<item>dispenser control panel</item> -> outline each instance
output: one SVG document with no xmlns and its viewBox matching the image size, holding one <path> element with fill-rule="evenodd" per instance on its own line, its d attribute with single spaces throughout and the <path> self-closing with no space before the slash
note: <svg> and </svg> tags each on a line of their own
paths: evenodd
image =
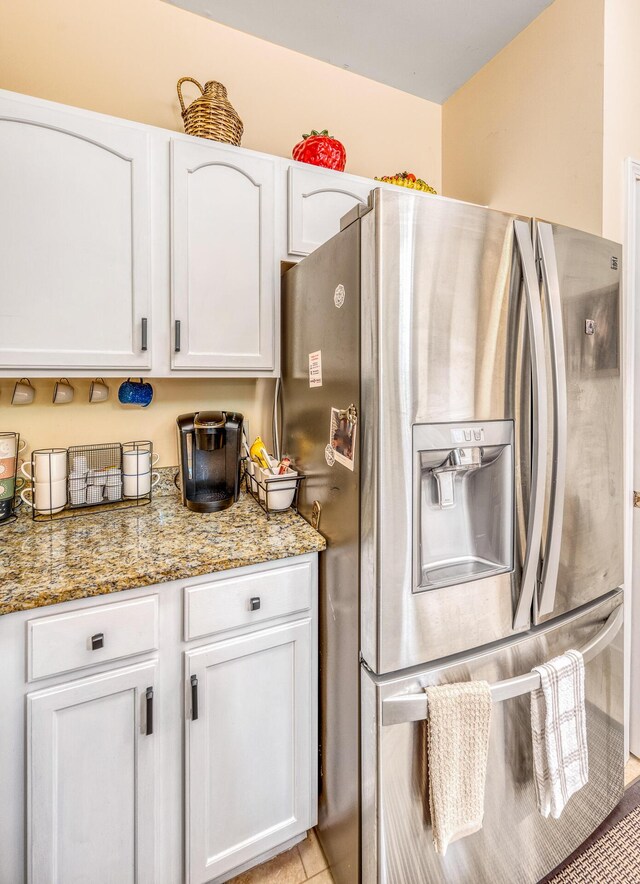
<svg viewBox="0 0 640 884">
<path fill-rule="evenodd" d="M 485 441 L 485 433 L 483 427 L 457 427 L 452 429 L 451 430 L 451 441 L 456 444 L 473 443 L 481 443 Z"/>
</svg>

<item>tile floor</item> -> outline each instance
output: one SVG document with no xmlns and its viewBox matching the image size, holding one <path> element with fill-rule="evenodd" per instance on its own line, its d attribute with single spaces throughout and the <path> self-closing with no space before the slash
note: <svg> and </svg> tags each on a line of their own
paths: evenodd
<svg viewBox="0 0 640 884">
<path fill-rule="evenodd" d="M 237 876 L 228 884 L 302 884 L 302 882 L 313 882 L 313 884 L 333 884 L 333 878 L 327 867 L 327 863 L 315 833 L 312 829 L 308 834 L 306 839 L 288 851 L 259 866 Z"/>
<path fill-rule="evenodd" d="M 290 850 L 278 856 L 266 863 L 236 877 L 228 884 L 302 884 L 302 882 L 313 882 L 313 884 L 333 884 L 333 878 L 327 867 L 327 863 L 314 831 L 308 833 L 306 839 Z M 626 787 L 640 776 L 640 758 L 631 755 L 626 765 L 624 782 Z"/>
</svg>

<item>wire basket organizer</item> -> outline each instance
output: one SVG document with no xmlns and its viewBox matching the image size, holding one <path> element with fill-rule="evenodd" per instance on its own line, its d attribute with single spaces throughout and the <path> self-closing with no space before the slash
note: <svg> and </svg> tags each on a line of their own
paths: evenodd
<svg viewBox="0 0 640 884">
<path fill-rule="evenodd" d="M 297 513 L 299 492 L 301 484 L 307 477 L 294 470 L 290 469 L 283 475 L 269 475 L 255 463 L 248 458 L 244 458 L 245 482 L 246 491 L 257 501 L 269 520 L 272 513 L 284 511 L 290 509 Z"/>
<path fill-rule="evenodd" d="M 145 505 L 151 502 L 153 488 L 158 474 L 152 472 L 153 460 L 153 444 L 147 440 L 122 443 L 110 443 L 73 446 L 67 449 L 42 449 L 31 452 L 30 473 L 31 485 L 25 501 L 31 508 L 33 521 L 46 521 L 84 514 L 91 514 L 116 509 L 125 509 Z"/>
</svg>

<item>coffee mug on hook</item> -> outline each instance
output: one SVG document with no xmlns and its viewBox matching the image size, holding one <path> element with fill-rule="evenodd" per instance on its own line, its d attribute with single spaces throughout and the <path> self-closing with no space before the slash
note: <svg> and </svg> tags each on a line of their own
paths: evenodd
<svg viewBox="0 0 640 884">
<path fill-rule="evenodd" d="M 118 393 L 118 398 L 120 403 L 126 405 L 134 405 L 144 407 L 148 407 L 153 399 L 153 389 L 152 385 L 141 378 L 137 381 L 129 378 L 121 384 Z"/>
</svg>

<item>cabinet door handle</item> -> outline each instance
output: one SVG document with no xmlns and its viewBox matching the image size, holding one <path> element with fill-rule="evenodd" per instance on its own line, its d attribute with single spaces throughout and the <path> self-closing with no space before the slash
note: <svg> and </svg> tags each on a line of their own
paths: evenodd
<svg viewBox="0 0 640 884">
<path fill-rule="evenodd" d="M 198 720 L 198 679 L 196 675 L 191 675 L 191 704 L 192 708 L 191 717 L 193 721 Z"/>
<path fill-rule="evenodd" d="M 141 321 L 141 351 L 147 351 L 148 347 L 148 321 L 146 317 L 143 317 Z"/>
<path fill-rule="evenodd" d="M 261 605 L 261 601 L 260 597 L 251 597 L 250 600 L 250 611 L 255 611 L 260 609 Z"/>
<path fill-rule="evenodd" d="M 101 633 L 94 634 L 91 638 L 91 650 L 95 650 L 103 648 L 104 644 L 104 635 L 101 631 Z"/>
<path fill-rule="evenodd" d="M 146 690 L 146 735 L 153 735 L 153 708 L 154 692 L 153 687 L 148 687 Z"/>
<path fill-rule="evenodd" d="M 174 348 L 175 352 L 180 352 L 181 348 L 181 320 L 175 320 L 175 333 Z"/>
</svg>

